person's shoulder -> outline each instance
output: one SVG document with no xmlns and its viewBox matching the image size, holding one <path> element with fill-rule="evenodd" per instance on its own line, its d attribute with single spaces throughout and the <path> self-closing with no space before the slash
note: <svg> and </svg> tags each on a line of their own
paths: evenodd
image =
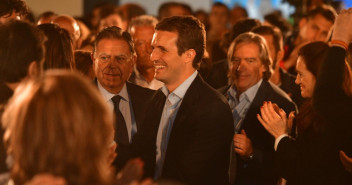
<svg viewBox="0 0 352 185">
<path fill-rule="evenodd" d="M 126 82 L 127 87 L 128 91 L 129 91 L 141 94 L 151 95 L 155 93 L 157 91 L 148 88 L 142 87 L 138 85 L 128 82 Z"/>
<path fill-rule="evenodd" d="M 267 93 L 269 96 L 267 101 L 271 101 L 278 104 L 282 106 L 287 106 L 296 107 L 295 103 L 292 100 L 287 93 L 286 93 L 276 85 L 268 81 L 263 81 L 263 82 L 266 87 L 266 88 Z M 259 91 L 258 93 L 260 93 Z"/>
<path fill-rule="evenodd" d="M 201 77 L 197 77 L 195 83 L 197 83 L 199 88 L 197 88 L 199 92 L 200 98 L 202 100 L 206 103 L 215 103 L 217 102 L 223 104 L 227 104 L 227 101 L 224 95 L 219 92 L 205 82 Z"/>
</svg>

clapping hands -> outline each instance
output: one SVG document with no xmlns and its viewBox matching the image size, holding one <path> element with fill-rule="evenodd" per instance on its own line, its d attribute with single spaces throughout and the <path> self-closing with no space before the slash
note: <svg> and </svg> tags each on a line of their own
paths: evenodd
<svg viewBox="0 0 352 185">
<path fill-rule="evenodd" d="M 294 112 L 291 112 L 288 119 L 287 118 L 285 111 L 281 109 L 275 104 L 273 104 L 269 101 L 270 102 L 264 102 L 263 106 L 262 106 L 260 111 L 261 115 L 257 114 L 257 117 L 260 122 L 263 126 L 271 135 L 275 137 L 275 139 L 282 135 L 290 133 L 292 126 L 294 116 Z"/>
</svg>

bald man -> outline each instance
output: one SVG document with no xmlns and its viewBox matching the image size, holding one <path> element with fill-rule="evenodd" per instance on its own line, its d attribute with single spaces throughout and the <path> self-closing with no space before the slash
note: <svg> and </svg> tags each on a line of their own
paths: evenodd
<svg viewBox="0 0 352 185">
<path fill-rule="evenodd" d="M 77 22 L 73 17 L 66 15 L 59 15 L 52 20 L 51 23 L 58 24 L 59 26 L 60 27 L 68 31 L 71 35 L 74 41 L 74 49 L 76 49 L 80 48 L 82 40 L 81 42 L 80 37 L 80 28 Z"/>
</svg>

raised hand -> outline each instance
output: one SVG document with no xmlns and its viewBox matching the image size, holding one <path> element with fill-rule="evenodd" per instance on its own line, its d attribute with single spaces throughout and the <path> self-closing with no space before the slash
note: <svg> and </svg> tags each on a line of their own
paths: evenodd
<svg viewBox="0 0 352 185">
<path fill-rule="evenodd" d="M 347 10 L 342 10 L 335 21 L 333 34 L 332 39 L 333 40 L 339 40 L 343 41 L 347 44 L 351 43 L 352 39 L 352 31 L 350 28 L 350 26 L 345 26 L 347 25 L 351 25 L 352 23 L 352 8 L 351 8 Z"/>
<path fill-rule="evenodd" d="M 275 137 L 275 139 L 284 134 L 288 134 L 290 129 L 289 126 L 286 114 L 282 109 L 279 109 L 277 105 L 270 102 L 264 102 L 263 106 L 261 108 L 261 115 L 257 114 L 257 117 L 260 122 L 263 126 L 271 135 Z M 292 128 L 293 113 L 292 111 L 290 115 L 289 121 Z"/>
</svg>

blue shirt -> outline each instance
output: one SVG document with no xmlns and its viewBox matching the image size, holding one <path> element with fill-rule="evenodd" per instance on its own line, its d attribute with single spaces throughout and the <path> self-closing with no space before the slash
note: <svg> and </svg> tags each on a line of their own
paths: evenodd
<svg viewBox="0 0 352 185">
<path fill-rule="evenodd" d="M 117 94 L 113 94 L 104 89 L 101 84 L 97 81 L 99 91 L 103 96 L 103 97 L 106 101 L 110 110 L 113 112 L 114 108 L 114 105 L 111 99 L 113 97 L 116 95 L 120 95 L 122 97 L 120 102 L 119 104 L 119 108 L 123 116 L 126 123 L 127 130 L 128 132 L 129 141 L 130 143 L 133 136 L 137 131 L 137 127 L 132 107 L 132 105 L 127 91 L 126 82 L 120 92 Z"/>
<path fill-rule="evenodd" d="M 189 87 L 196 77 L 199 72 L 196 71 L 190 76 L 179 86 L 170 94 L 168 90 L 165 85 L 161 89 L 167 98 L 165 103 L 160 122 L 157 135 L 157 139 L 156 144 L 157 148 L 156 159 L 156 165 L 155 178 L 161 177 L 161 172 L 162 170 L 168 143 L 173 124 L 182 101 Z"/>
<path fill-rule="evenodd" d="M 231 86 L 227 93 L 229 98 L 228 101 L 233 114 L 234 120 L 235 133 L 239 133 L 242 125 L 242 122 L 252 102 L 255 97 L 260 86 L 262 82 L 261 78 L 256 84 L 249 88 L 241 94 L 240 95 L 238 100 L 237 97 L 237 93 L 236 88 L 235 86 Z"/>
</svg>

